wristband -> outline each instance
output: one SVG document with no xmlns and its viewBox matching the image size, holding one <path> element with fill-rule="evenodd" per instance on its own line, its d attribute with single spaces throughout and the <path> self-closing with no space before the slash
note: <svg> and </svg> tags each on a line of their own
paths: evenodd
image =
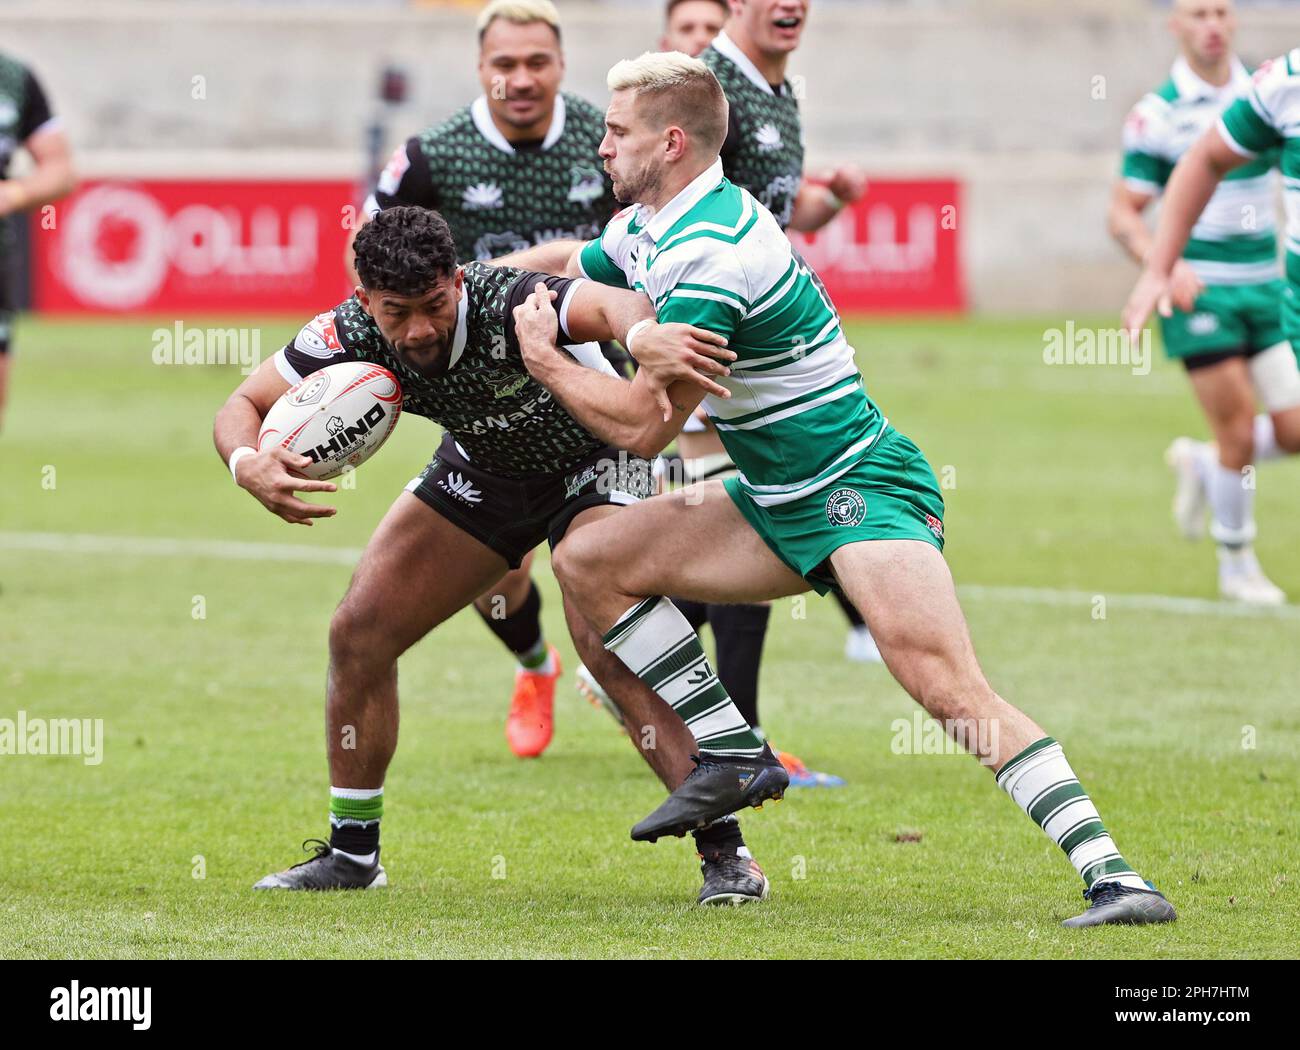
<svg viewBox="0 0 1300 1050">
<path fill-rule="evenodd" d="M 257 450 L 248 446 L 241 446 L 233 451 L 230 456 L 228 463 L 232 478 L 238 485 L 236 471 L 237 466 L 241 459 L 248 455 L 256 454 Z"/>
<path fill-rule="evenodd" d="M 636 355 L 633 349 L 633 342 L 636 337 L 643 329 L 657 322 L 651 318 L 646 318 L 633 325 L 628 331 L 625 340 L 625 348 L 629 354 L 635 359 Z"/>
</svg>

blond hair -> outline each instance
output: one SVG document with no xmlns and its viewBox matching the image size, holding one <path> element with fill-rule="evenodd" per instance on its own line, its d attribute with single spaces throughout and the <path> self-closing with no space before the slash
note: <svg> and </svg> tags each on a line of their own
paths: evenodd
<svg viewBox="0 0 1300 1050">
<path fill-rule="evenodd" d="M 630 90 L 638 102 L 646 99 L 648 106 L 643 110 L 646 118 L 663 126 L 678 125 L 695 140 L 697 147 L 711 153 L 718 153 L 727 136 L 728 106 L 724 92 L 712 70 L 698 59 L 676 51 L 658 53 L 646 52 L 637 58 L 621 60 L 611 68 L 607 77 L 607 86 L 611 92 Z"/>
<path fill-rule="evenodd" d="M 559 37 L 560 33 L 560 19 L 558 11 L 552 0 L 491 0 L 479 14 L 476 24 L 480 44 L 491 23 L 497 19 L 503 19 L 517 25 L 526 25 L 540 22 L 549 25 Z"/>
</svg>

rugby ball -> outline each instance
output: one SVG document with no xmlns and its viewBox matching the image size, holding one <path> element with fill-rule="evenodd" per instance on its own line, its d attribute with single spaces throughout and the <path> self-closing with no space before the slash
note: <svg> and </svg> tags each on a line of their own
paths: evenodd
<svg viewBox="0 0 1300 1050">
<path fill-rule="evenodd" d="M 402 407 L 402 390 L 396 377 L 384 367 L 360 362 L 334 364 L 314 372 L 285 392 L 266 415 L 258 436 L 259 452 L 275 444 L 312 460 L 300 473 L 315 480 L 331 479 L 364 462 L 377 452 L 396 426 Z"/>
</svg>

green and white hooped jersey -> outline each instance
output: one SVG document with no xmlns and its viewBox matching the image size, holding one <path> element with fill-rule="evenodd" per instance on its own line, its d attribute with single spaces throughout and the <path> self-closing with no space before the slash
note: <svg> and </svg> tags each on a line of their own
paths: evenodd
<svg viewBox="0 0 1300 1050">
<path fill-rule="evenodd" d="M 639 205 L 620 212 L 580 254 L 584 275 L 603 283 L 642 290 L 653 300 L 659 321 L 689 323 L 725 335 L 738 358 L 720 383 L 732 393 L 729 399 L 706 398 L 705 404 L 726 449 L 740 470 L 740 483 L 756 504 L 771 506 L 799 499 L 831 484 L 865 456 L 889 424 L 868 396 L 837 314 L 811 271 L 796 255 L 773 215 L 749 193 L 726 179 L 719 159 L 655 214 Z"/>
<path fill-rule="evenodd" d="M 1230 173 L 1217 189 L 1193 229 L 1184 257 L 1202 280 L 1211 285 L 1235 285 L 1267 282 L 1278 278 L 1273 170 L 1277 162 L 1276 152 L 1264 150 L 1248 164 Z M 1125 125 L 1122 177 L 1133 190 L 1157 196 L 1162 192 L 1178 160 L 1208 128 L 1216 124 L 1227 107 L 1250 91 L 1252 77 L 1244 66 L 1234 59 L 1232 78 L 1223 88 L 1206 83 L 1181 56 L 1174 64 L 1170 78 L 1160 88 L 1144 97 L 1132 110 Z"/>
<path fill-rule="evenodd" d="M 1300 47 L 1286 55 L 1264 64 L 1257 72 L 1250 90 L 1225 111 L 1219 123 L 1220 134 L 1231 148 L 1254 161 L 1280 149 L 1287 221 L 1286 238 L 1286 272 L 1289 284 L 1289 302 L 1293 311 L 1300 291 Z M 1294 339 L 1298 334 L 1293 323 L 1288 334 Z"/>
</svg>

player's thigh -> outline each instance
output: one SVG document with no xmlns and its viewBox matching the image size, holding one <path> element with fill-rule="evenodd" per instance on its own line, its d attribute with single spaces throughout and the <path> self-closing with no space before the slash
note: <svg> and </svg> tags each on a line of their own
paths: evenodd
<svg viewBox="0 0 1300 1050">
<path fill-rule="evenodd" d="M 507 571 L 504 576 L 476 598 L 475 603 L 485 613 L 490 612 L 493 600 L 499 596 L 504 596 L 508 605 L 513 606 L 526 599 L 532 585 L 531 573 L 535 549 L 524 555 L 519 567 Z"/>
<path fill-rule="evenodd" d="M 944 697 L 972 698 L 990 690 L 980 671 L 947 563 L 937 548 L 920 540 L 882 540 L 850 543 L 832 553 L 831 562 L 837 582 L 866 621 L 890 671 L 914 698 L 943 702 Z"/>
<path fill-rule="evenodd" d="M 400 494 L 371 537 L 331 626 L 331 644 L 343 646 L 362 637 L 382 655 L 393 660 L 433 628 L 466 606 L 507 572 L 506 560 L 409 492 Z"/>
<path fill-rule="evenodd" d="M 809 585 L 776 557 L 736 508 L 722 483 L 710 480 L 649 499 L 570 530 L 555 551 L 557 574 L 590 576 L 590 586 L 603 585 L 629 595 L 669 594 L 698 601 L 725 603 L 750 602 L 805 592 Z"/>
<path fill-rule="evenodd" d="M 1246 358 L 1237 355 L 1215 363 L 1187 369 L 1189 381 L 1207 419 L 1217 436 L 1224 429 L 1240 428 L 1242 421 L 1254 419 L 1255 395 Z"/>
</svg>

